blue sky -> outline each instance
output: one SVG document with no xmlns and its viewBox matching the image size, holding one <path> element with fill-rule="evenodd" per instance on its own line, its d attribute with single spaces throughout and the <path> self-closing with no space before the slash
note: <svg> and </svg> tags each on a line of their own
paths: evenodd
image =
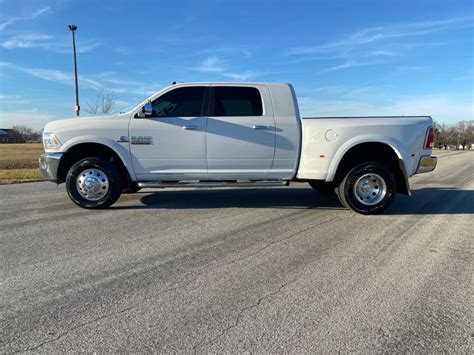
<svg viewBox="0 0 474 355">
<path fill-rule="evenodd" d="M 435 120 L 450 122 L 474 119 L 473 95 L 474 1 L 404 1 L 328 1 L 207 1 L 117 1 L 0 0 L 0 126 L 7 127 L 21 123 L 40 129 L 48 120 L 74 116 L 74 97 L 71 37 L 66 25 L 73 23 L 78 26 L 77 36 L 80 101 L 82 108 L 100 91 L 105 90 L 115 94 L 121 107 L 129 107 L 174 81 L 280 81 L 293 83 L 304 115 L 400 115 L 431 114 Z"/>
</svg>

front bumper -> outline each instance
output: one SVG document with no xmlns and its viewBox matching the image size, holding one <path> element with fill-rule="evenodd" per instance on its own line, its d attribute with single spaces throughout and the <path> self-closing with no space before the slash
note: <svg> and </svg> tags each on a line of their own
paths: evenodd
<svg viewBox="0 0 474 355">
<path fill-rule="evenodd" d="M 58 171 L 60 160 L 64 154 L 60 153 L 45 153 L 40 155 L 39 160 L 39 167 L 41 172 L 43 176 L 46 180 L 51 181 L 58 182 Z"/>
<path fill-rule="evenodd" d="M 417 170 L 416 169 L 416 174 L 430 172 L 434 170 L 437 164 L 437 157 L 435 156 L 421 156 L 419 164 Z"/>
</svg>

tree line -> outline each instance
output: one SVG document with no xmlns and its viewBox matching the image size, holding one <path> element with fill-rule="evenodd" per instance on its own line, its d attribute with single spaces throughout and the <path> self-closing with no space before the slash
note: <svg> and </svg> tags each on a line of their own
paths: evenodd
<svg viewBox="0 0 474 355">
<path fill-rule="evenodd" d="M 117 112 L 119 109 L 117 103 L 117 98 L 115 94 L 107 91 L 103 91 L 98 93 L 95 97 L 86 104 L 85 111 L 90 114 L 111 114 Z M 24 142 L 29 142 L 36 141 L 40 142 L 42 137 L 43 129 L 39 130 L 35 130 L 32 128 L 25 125 L 14 125 L 11 129 L 13 132 L 13 136 L 20 138 Z"/>
<path fill-rule="evenodd" d="M 435 122 L 435 147 L 443 149 L 456 149 L 469 150 L 473 149 L 474 139 L 474 120 L 467 121 L 460 121 L 456 123 L 451 124 Z"/>
<path fill-rule="evenodd" d="M 42 138 L 43 129 L 39 130 L 35 130 L 32 128 L 25 125 L 15 125 L 10 129 L 14 132 L 11 136 L 18 138 L 19 138 L 24 142 L 41 142 Z"/>
</svg>

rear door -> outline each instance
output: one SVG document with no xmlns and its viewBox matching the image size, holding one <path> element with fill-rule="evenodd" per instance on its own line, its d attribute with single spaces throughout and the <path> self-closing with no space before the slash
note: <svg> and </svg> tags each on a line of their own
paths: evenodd
<svg viewBox="0 0 474 355">
<path fill-rule="evenodd" d="M 211 86 L 210 104 L 206 138 L 207 144 L 207 164 L 209 177 L 242 177 L 257 179 L 266 175 L 271 168 L 274 156 L 275 146 L 275 125 L 269 90 L 263 85 L 248 86 L 240 85 L 233 86 L 216 84 Z"/>
</svg>

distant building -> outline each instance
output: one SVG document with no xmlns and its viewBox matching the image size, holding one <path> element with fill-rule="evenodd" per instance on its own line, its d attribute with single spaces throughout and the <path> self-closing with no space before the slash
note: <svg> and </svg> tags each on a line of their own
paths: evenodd
<svg viewBox="0 0 474 355">
<path fill-rule="evenodd" d="M 0 144 L 5 143 L 25 143 L 25 141 L 18 133 L 18 132 L 12 129 L 0 129 Z"/>
</svg>

